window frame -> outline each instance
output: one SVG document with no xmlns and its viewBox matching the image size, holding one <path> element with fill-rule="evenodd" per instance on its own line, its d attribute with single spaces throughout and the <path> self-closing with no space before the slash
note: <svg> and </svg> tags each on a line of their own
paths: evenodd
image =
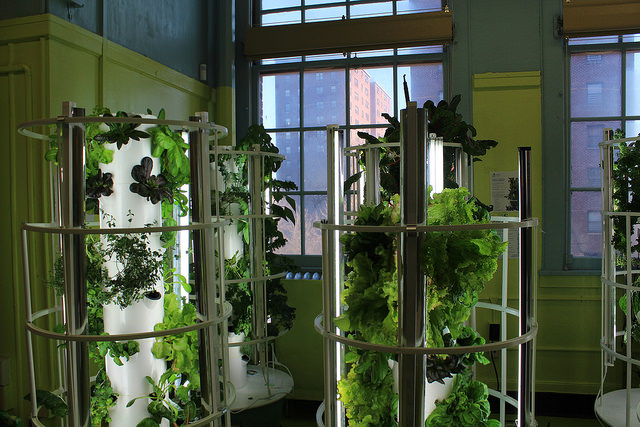
<svg viewBox="0 0 640 427">
<path fill-rule="evenodd" d="M 624 41 L 625 35 L 617 35 L 617 42 L 571 44 L 572 39 L 565 40 L 565 91 L 566 95 L 565 112 L 565 138 L 566 144 L 565 183 L 565 200 L 566 212 L 564 220 L 565 240 L 562 269 L 566 271 L 581 272 L 588 274 L 595 274 L 601 270 L 602 257 L 573 256 L 572 251 L 572 222 L 573 216 L 571 203 L 574 193 L 599 191 L 599 187 L 574 186 L 572 182 L 572 135 L 571 131 L 573 123 L 606 121 L 610 122 L 620 122 L 620 129 L 625 129 L 627 121 L 640 120 L 640 115 L 628 116 L 626 110 L 627 88 L 626 82 L 627 72 L 626 67 L 627 53 L 631 51 L 640 51 L 640 42 Z M 584 54 L 601 55 L 608 52 L 615 52 L 620 54 L 620 114 L 613 116 L 583 116 L 571 117 L 571 104 L 572 100 L 571 87 L 571 59 L 574 54 Z M 584 149 L 591 149 L 589 141 L 585 141 Z"/>
<path fill-rule="evenodd" d="M 443 45 L 441 53 L 425 53 L 410 55 L 398 55 L 398 49 L 394 49 L 394 55 L 384 56 L 361 57 L 348 53 L 343 59 L 317 60 L 306 60 L 303 56 L 300 62 L 292 62 L 261 64 L 255 63 L 252 69 L 251 85 L 252 99 L 259 100 L 260 76 L 264 74 L 289 73 L 297 73 L 299 81 L 300 95 L 299 99 L 303 101 L 304 87 L 304 73 L 309 79 L 316 70 L 320 71 L 334 70 L 345 74 L 345 108 L 346 112 L 345 123 L 338 128 L 345 131 L 345 144 L 351 145 L 351 130 L 367 130 L 375 128 L 385 129 L 387 124 L 355 124 L 350 122 L 351 118 L 348 94 L 351 86 L 350 71 L 363 68 L 388 67 L 392 68 L 393 76 L 393 100 L 393 111 L 387 112 L 393 116 L 398 117 L 400 97 L 404 96 L 398 89 L 402 76 L 398 76 L 398 67 L 412 65 L 435 64 L 442 65 L 443 93 L 447 94 L 450 80 L 448 62 L 450 49 Z M 300 177 L 304 177 L 304 133 L 312 131 L 325 131 L 327 126 L 301 126 L 304 122 L 304 101 L 300 106 L 298 127 L 272 128 L 265 129 L 270 133 L 283 132 L 298 133 L 300 147 Z M 305 272 L 321 272 L 321 255 L 295 255 L 287 254 L 288 258 Z M 327 191 L 312 190 L 308 191 L 298 190 L 286 194 L 300 197 L 300 201 L 297 207 L 300 215 L 300 220 L 304 225 L 304 196 L 326 195 Z M 252 123 L 261 123 L 260 110 L 256 104 L 252 110 Z M 305 238 L 303 226 L 301 233 L 301 252 L 304 253 Z"/>
</svg>

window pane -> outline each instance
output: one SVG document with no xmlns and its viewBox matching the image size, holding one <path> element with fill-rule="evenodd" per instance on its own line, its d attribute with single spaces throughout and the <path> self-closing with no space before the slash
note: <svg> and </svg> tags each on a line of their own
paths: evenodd
<svg viewBox="0 0 640 427">
<path fill-rule="evenodd" d="M 601 257 L 601 237 L 599 225 L 595 225 L 599 221 L 601 206 L 600 191 L 574 192 L 571 196 L 571 254 L 575 257 Z"/>
<path fill-rule="evenodd" d="M 340 53 L 341 54 L 325 54 L 311 55 L 305 56 L 305 60 L 308 61 L 314 61 L 335 60 L 339 60 L 344 58 L 344 55 Z"/>
<path fill-rule="evenodd" d="M 386 130 L 386 126 L 382 128 L 376 128 L 354 129 L 351 132 L 351 136 L 349 146 L 363 145 L 366 141 L 358 135 L 358 132 L 364 132 L 369 134 L 377 138 L 384 136 Z M 387 123 L 383 117 L 383 121 Z"/>
<path fill-rule="evenodd" d="M 570 39 L 568 43 L 570 45 L 586 45 L 593 44 L 612 43 L 616 43 L 618 40 L 618 36 L 595 36 L 597 37 L 592 37 L 574 38 Z"/>
<path fill-rule="evenodd" d="M 436 46 L 421 47 L 399 48 L 397 51 L 398 55 L 404 55 L 425 54 L 442 53 L 444 48 L 440 45 Z"/>
<path fill-rule="evenodd" d="M 398 13 L 412 13 L 416 12 L 437 11 L 442 10 L 441 0 L 399 0 L 397 4 Z"/>
<path fill-rule="evenodd" d="M 315 9 L 309 9 L 305 11 L 305 22 L 321 21 L 338 20 L 342 19 L 342 17 L 346 15 L 346 6 L 341 6 L 339 7 L 331 7 Z"/>
<path fill-rule="evenodd" d="M 304 73 L 304 126 L 325 126 L 328 124 L 345 124 L 346 120 L 345 105 L 345 74 L 344 70 L 313 70 Z"/>
<path fill-rule="evenodd" d="M 286 156 L 286 160 L 282 162 L 281 166 L 276 173 L 276 178 L 280 180 L 291 181 L 295 183 L 300 189 L 300 147 L 299 132 L 279 132 L 271 134 L 275 144 L 278 148 L 280 153 Z"/>
<path fill-rule="evenodd" d="M 571 117 L 598 117 L 615 116 L 621 114 L 620 102 L 621 74 L 621 54 L 617 52 L 603 52 L 601 53 L 583 53 L 571 55 Z"/>
<path fill-rule="evenodd" d="M 386 123 L 386 120 L 380 115 L 383 113 L 393 114 L 393 69 L 390 67 L 378 67 L 380 68 L 352 69 L 350 73 L 350 123 L 354 125 L 370 124 L 375 123 Z"/>
<path fill-rule="evenodd" d="M 283 234 L 285 239 L 287 239 L 287 244 L 283 247 L 276 251 L 276 253 L 286 255 L 301 255 L 301 241 L 302 243 L 301 233 L 300 196 L 293 195 L 295 196 L 290 196 L 295 200 L 296 206 L 296 211 L 295 216 L 296 220 L 295 225 L 288 221 L 282 220 L 279 221 L 278 228 Z M 285 205 L 286 201 L 283 199 L 278 205 Z"/>
<path fill-rule="evenodd" d="M 327 133 L 323 131 L 304 132 L 304 191 L 326 191 L 326 149 Z"/>
<path fill-rule="evenodd" d="M 301 23 L 301 11 L 290 11 L 288 12 L 282 12 L 270 13 L 262 15 L 261 21 L 262 26 L 267 26 L 283 24 L 288 24 Z"/>
<path fill-rule="evenodd" d="M 353 53 L 353 58 L 360 58 L 381 57 L 386 57 L 393 56 L 395 50 L 391 49 L 381 49 L 377 50 L 358 51 Z"/>
<path fill-rule="evenodd" d="M 264 65 L 280 64 L 287 63 L 300 62 L 302 57 L 298 56 L 293 56 L 295 57 L 290 57 L 274 58 L 261 60 L 261 64 Z"/>
<path fill-rule="evenodd" d="M 327 218 L 327 195 L 310 195 L 304 197 L 305 225 L 305 246 L 304 255 L 322 255 L 322 248 L 321 233 L 319 229 L 313 227 L 313 223 Z"/>
<path fill-rule="evenodd" d="M 393 14 L 393 10 L 391 2 L 386 2 L 384 3 L 363 4 L 359 5 L 352 5 L 350 9 L 350 18 L 359 17 L 367 17 L 389 15 Z"/>
<path fill-rule="evenodd" d="M 640 134 L 640 120 L 631 120 L 633 121 L 628 121 L 626 122 L 626 126 L 625 135 L 628 137 L 632 137 L 639 136 Z"/>
<path fill-rule="evenodd" d="M 634 51 L 632 52 L 628 52 L 626 56 L 626 114 L 631 116 L 640 115 L 640 51 Z"/>
<path fill-rule="evenodd" d="M 640 42 L 640 34 L 629 34 L 627 35 L 623 35 L 623 42 Z"/>
<path fill-rule="evenodd" d="M 260 100 L 262 124 L 267 128 L 284 128 L 299 127 L 299 119 L 300 115 L 299 106 L 299 73 L 270 74 L 260 75 Z"/>
<path fill-rule="evenodd" d="M 441 62 L 432 64 L 413 65 L 398 67 L 398 101 L 400 110 L 406 108 L 406 103 L 403 86 L 403 78 L 405 75 L 409 90 L 410 101 L 417 101 L 419 109 L 428 100 L 432 100 L 436 104 L 443 99 L 443 75 Z"/>
<path fill-rule="evenodd" d="M 300 7 L 300 0 L 261 0 L 261 9 L 266 10 L 277 9 L 291 7 Z"/>
<path fill-rule="evenodd" d="M 599 144 L 603 139 L 603 128 L 609 128 L 616 129 L 620 127 L 620 122 L 616 121 L 601 122 L 575 122 L 571 123 L 571 187 L 600 187 L 599 174 L 597 181 L 593 181 L 593 175 L 589 176 L 594 172 L 589 172 L 591 168 L 599 168 L 600 157 Z"/>
</svg>

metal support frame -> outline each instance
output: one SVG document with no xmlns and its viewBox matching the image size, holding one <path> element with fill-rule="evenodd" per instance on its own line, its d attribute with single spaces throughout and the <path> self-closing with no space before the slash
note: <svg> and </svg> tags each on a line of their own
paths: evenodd
<svg viewBox="0 0 640 427">
<path fill-rule="evenodd" d="M 267 299 L 264 256 L 265 252 L 265 234 L 264 230 L 265 212 L 265 192 L 263 176 L 264 166 L 264 157 L 259 155 L 247 155 L 248 167 L 248 177 L 250 197 L 249 209 L 251 217 L 249 221 L 251 269 L 251 277 L 256 278 L 251 281 L 252 293 L 252 327 L 253 335 L 252 339 L 259 340 L 257 344 L 258 360 L 263 373 L 268 374 L 267 360 L 268 356 L 266 339 L 267 335 Z M 252 151 L 260 152 L 261 146 L 256 144 L 251 147 Z"/>
<path fill-rule="evenodd" d="M 214 414 L 226 407 L 226 393 L 222 389 L 226 382 L 228 365 L 225 361 L 226 355 L 226 339 L 222 340 L 225 335 L 217 325 L 199 331 L 200 340 L 199 353 L 200 367 L 201 379 L 203 398 L 208 404 L 209 413 Z M 224 301 L 224 287 L 220 285 L 220 289 L 210 288 L 219 275 L 216 263 L 207 261 L 216 259 L 214 244 L 214 233 L 212 229 L 193 230 L 193 254 L 195 266 L 195 288 L 199 311 L 207 317 L 222 316 L 223 306 L 216 300 Z M 211 209 L 210 172 L 208 133 L 203 128 L 189 132 L 189 143 L 191 182 L 191 207 L 193 221 L 207 223 L 212 222 Z M 190 121 L 208 123 L 208 112 L 199 112 L 194 116 L 190 117 Z M 212 421 L 210 425 L 219 426 L 224 425 L 219 418 Z M 223 360 L 222 379 L 218 365 L 218 360 Z"/>
<path fill-rule="evenodd" d="M 520 232 L 520 255 L 519 259 L 520 265 L 520 335 L 524 335 L 531 330 L 534 317 L 533 308 L 533 266 L 531 262 L 532 258 L 533 237 L 531 228 L 522 228 Z M 519 370 L 520 370 L 518 395 L 519 409 L 518 420 L 520 426 L 530 426 L 535 424 L 533 417 L 533 397 L 532 390 L 534 378 L 533 373 L 533 342 L 531 341 L 522 344 L 519 350 Z M 519 163 L 519 194 L 520 222 L 532 218 L 531 201 L 531 147 L 518 147 Z"/>
<path fill-rule="evenodd" d="M 427 122 L 425 109 L 418 109 L 416 102 L 410 102 L 405 110 L 401 112 L 401 190 L 402 224 L 410 230 L 400 235 L 399 289 L 398 302 L 399 340 L 401 346 L 423 347 L 426 337 L 426 311 L 425 278 L 419 261 L 420 247 L 422 240 L 422 234 L 411 230 L 411 228 L 425 223 L 427 201 L 425 197 L 426 181 L 425 175 Z M 424 402 L 426 375 L 426 359 L 424 355 L 407 354 L 401 353 L 399 357 L 399 425 L 406 427 L 423 426 L 425 421 Z"/>
<path fill-rule="evenodd" d="M 79 126 L 64 124 L 62 128 L 62 140 L 60 145 L 61 179 L 60 190 L 61 212 L 59 225 L 63 228 L 84 226 L 85 216 L 84 129 Z M 66 333 L 71 335 L 87 334 L 88 317 L 86 293 L 86 250 L 83 235 L 65 234 L 61 238 L 62 246 L 65 294 L 63 299 L 64 315 L 67 327 Z M 90 393 L 88 345 L 82 342 L 68 342 L 67 347 L 66 379 L 68 396 L 72 396 L 69 420 L 70 427 L 90 425 Z M 84 117 L 84 109 L 75 108 L 75 103 L 63 102 L 63 117 Z"/>
<path fill-rule="evenodd" d="M 332 325 L 333 318 L 341 314 L 340 299 L 343 274 L 342 252 L 339 240 L 340 231 L 335 230 L 322 233 L 323 241 L 323 253 L 328 255 L 323 257 L 323 273 L 323 321 L 325 325 Z M 328 208 L 327 219 L 330 224 L 344 224 L 343 180 L 344 168 L 344 133 L 338 130 L 338 125 L 327 126 L 327 151 L 328 179 Z M 339 426 L 343 419 L 341 402 L 334 398 L 338 380 L 341 377 L 344 357 L 344 351 L 341 345 L 328 337 L 323 337 L 324 344 L 323 349 L 325 378 L 324 385 L 324 410 L 326 420 L 338 420 Z M 339 328 L 334 328 L 334 333 L 340 333 Z"/>
</svg>

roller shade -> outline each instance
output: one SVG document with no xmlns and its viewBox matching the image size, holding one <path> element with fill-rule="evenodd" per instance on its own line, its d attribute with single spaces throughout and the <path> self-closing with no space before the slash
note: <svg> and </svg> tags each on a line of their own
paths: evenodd
<svg viewBox="0 0 640 427">
<path fill-rule="evenodd" d="M 640 33 L 640 1 L 636 0 L 563 0 L 563 36 L 567 38 L 626 34 L 635 33 Z"/>
<path fill-rule="evenodd" d="M 244 51 L 246 56 L 255 59 L 358 51 L 363 50 L 434 45 L 451 43 L 453 35 L 451 11 L 438 11 L 403 15 L 328 21 L 276 26 L 255 27 L 246 29 Z"/>
</svg>

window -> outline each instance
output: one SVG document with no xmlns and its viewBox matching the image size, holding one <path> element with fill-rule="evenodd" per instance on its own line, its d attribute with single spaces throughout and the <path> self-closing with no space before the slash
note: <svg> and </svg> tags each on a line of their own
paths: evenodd
<svg viewBox="0 0 640 427">
<path fill-rule="evenodd" d="M 569 83 L 570 97 L 568 116 L 569 153 L 568 208 L 570 213 L 567 228 L 567 240 L 566 269 L 596 269 L 600 267 L 601 246 L 600 156 L 597 144 L 603 140 L 603 129 L 608 128 L 625 130 L 627 136 L 636 135 L 640 127 L 640 99 L 637 95 L 640 90 L 640 45 L 638 36 L 610 36 L 610 37 L 571 39 L 568 44 Z"/>
<path fill-rule="evenodd" d="M 587 214 L 587 232 L 589 233 L 600 234 L 602 230 L 601 223 L 601 213 L 598 211 L 589 211 Z"/>
<path fill-rule="evenodd" d="M 603 98 L 603 82 L 597 82 L 595 83 L 587 83 L 587 105 L 601 105 Z"/>
<path fill-rule="evenodd" d="M 257 89 L 257 115 L 253 120 L 263 124 L 287 159 L 277 173 L 277 179 L 291 179 L 299 188 L 289 194 L 297 203 L 296 224 L 284 223 L 281 229 L 289 242 L 281 252 L 288 255 L 299 255 L 294 259 L 306 270 L 320 269 L 321 237 L 319 230 L 313 228 L 313 223 L 326 217 L 327 202 L 326 183 L 326 124 L 337 124 L 344 132 L 347 145 L 362 144 L 356 133 L 361 130 L 379 136 L 383 135 L 388 123 L 381 115 L 386 112 L 395 117 L 405 105 L 402 77 L 406 75 L 412 100 L 421 105 L 428 99 L 438 102 L 444 94 L 443 47 L 388 49 L 381 51 L 353 52 L 260 60 L 254 67 L 254 84 Z M 261 22 L 275 25 L 319 19 L 321 13 L 332 19 L 334 14 L 356 13 L 360 16 L 376 16 L 382 14 L 410 13 L 419 4 L 421 13 L 431 3 L 436 10 L 441 8 L 441 0 L 401 1 L 368 0 L 345 2 L 333 1 L 330 7 L 321 1 L 285 2 L 262 0 Z M 284 98 L 295 93 L 299 94 L 297 98 L 290 99 L 292 112 L 298 116 L 285 118 Z"/>
</svg>

